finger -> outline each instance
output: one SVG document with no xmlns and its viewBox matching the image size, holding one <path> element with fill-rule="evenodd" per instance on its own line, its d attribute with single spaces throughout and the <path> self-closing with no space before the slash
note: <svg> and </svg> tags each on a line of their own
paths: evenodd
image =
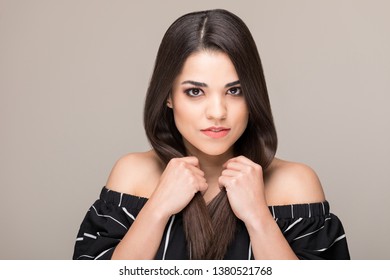
<svg viewBox="0 0 390 280">
<path fill-rule="evenodd" d="M 254 164 L 256 164 L 253 161 L 244 156 L 237 156 L 239 157 L 235 157 L 228 160 L 224 165 L 229 164 L 227 163 L 233 162 L 245 164 L 249 165 Z"/>
<path fill-rule="evenodd" d="M 226 164 L 225 169 L 225 170 L 227 169 L 232 170 L 241 171 L 248 165 L 237 162 L 230 162 Z"/>
<path fill-rule="evenodd" d="M 200 182 L 198 188 L 199 186 L 198 191 L 203 192 L 207 190 L 208 189 L 208 185 L 206 181 L 205 179 L 203 182 Z"/>
<path fill-rule="evenodd" d="M 220 189 L 225 188 L 226 176 L 221 176 L 218 178 L 218 182 Z"/>
<path fill-rule="evenodd" d="M 186 168 L 192 171 L 196 174 L 200 174 L 200 175 L 204 176 L 204 172 L 199 168 L 199 160 L 195 157 L 185 157 L 181 158 L 174 158 L 170 160 L 169 165 L 176 169 L 177 168 Z"/>
<path fill-rule="evenodd" d="M 219 186 L 224 188 L 227 189 L 232 185 L 235 183 L 233 182 L 232 181 L 232 177 L 226 176 L 220 176 L 218 180 Z"/>
<path fill-rule="evenodd" d="M 190 175 L 192 176 L 188 178 L 188 183 L 197 191 L 203 191 L 207 189 L 208 187 L 208 185 L 206 179 L 205 180 L 204 176 L 194 175 Z"/>
<path fill-rule="evenodd" d="M 254 170 L 257 172 L 262 172 L 262 168 L 261 165 L 257 164 L 246 158 L 242 156 L 241 158 L 237 159 L 236 158 L 228 161 L 225 164 L 225 168 L 239 171 L 244 172 L 250 172 Z"/>
<path fill-rule="evenodd" d="M 207 189 L 208 187 L 208 185 L 206 179 L 202 176 L 197 175 L 193 174 L 184 174 L 185 177 L 186 175 L 186 184 L 185 182 L 186 187 L 187 189 L 187 187 L 194 191 L 194 193 L 198 192 L 199 191 L 203 191 Z"/>
<path fill-rule="evenodd" d="M 187 163 L 192 165 L 195 166 L 199 167 L 199 161 L 197 157 L 193 156 L 186 156 L 188 157 L 179 158 L 182 160 Z"/>
<path fill-rule="evenodd" d="M 241 172 L 237 170 L 230 169 L 226 169 L 222 171 L 221 175 L 227 177 L 235 177 L 239 175 L 240 173 L 241 175 Z"/>
<path fill-rule="evenodd" d="M 192 173 L 193 171 L 193 174 L 204 177 L 204 173 L 199 167 L 189 164 L 186 165 L 186 166 Z"/>
</svg>

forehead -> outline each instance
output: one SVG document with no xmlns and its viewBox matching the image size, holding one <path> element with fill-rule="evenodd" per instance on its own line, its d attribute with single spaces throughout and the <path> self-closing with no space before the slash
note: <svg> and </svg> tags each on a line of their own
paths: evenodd
<svg viewBox="0 0 390 280">
<path fill-rule="evenodd" d="M 194 53 L 187 58 L 184 64 L 181 72 L 176 79 L 176 83 L 177 82 L 188 80 L 192 80 L 209 84 L 216 84 L 220 83 L 225 84 L 234 81 L 238 80 L 238 76 L 235 68 L 228 55 L 222 52 L 216 51 L 206 51 L 208 50 Z"/>
</svg>

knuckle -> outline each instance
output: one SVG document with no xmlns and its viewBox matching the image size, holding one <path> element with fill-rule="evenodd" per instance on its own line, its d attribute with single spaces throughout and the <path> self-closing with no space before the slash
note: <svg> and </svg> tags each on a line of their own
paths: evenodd
<svg viewBox="0 0 390 280">
<path fill-rule="evenodd" d="M 193 180 L 194 178 L 193 179 L 193 175 L 191 171 L 192 170 L 190 170 L 186 168 L 187 169 L 185 169 L 182 171 L 181 171 L 184 176 L 188 177 L 189 180 Z"/>
<path fill-rule="evenodd" d="M 230 162 L 226 165 L 227 169 L 231 169 L 232 167 L 232 163 Z"/>
<path fill-rule="evenodd" d="M 197 157 L 193 156 L 191 157 L 194 163 L 197 164 L 199 163 L 199 161 Z"/>
<path fill-rule="evenodd" d="M 185 168 L 186 167 L 186 163 L 183 161 L 178 161 L 176 165 L 177 167 L 181 168 Z"/>
<path fill-rule="evenodd" d="M 254 167 L 255 171 L 260 172 L 262 172 L 262 166 L 258 164 L 257 163 Z"/>
<path fill-rule="evenodd" d="M 199 189 L 202 191 L 207 190 L 208 186 L 207 183 L 204 183 L 200 185 Z"/>
<path fill-rule="evenodd" d="M 192 176 L 188 176 L 188 183 L 191 187 L 192 186 L 196 184 L 196 179 Z"/>
<path fill-rule="evenodd" d="M 169 165 L 173 166 L 177 166 L 178 162 L 179 164 L 179 159 L 178 158 L 174 158 L 170 160 L 168 164 Z"/>
</svg>

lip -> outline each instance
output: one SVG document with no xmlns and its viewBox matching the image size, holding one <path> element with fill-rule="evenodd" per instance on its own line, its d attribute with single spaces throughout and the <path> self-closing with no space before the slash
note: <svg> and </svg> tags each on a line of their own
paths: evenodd
<svg viewBox="0 0 390 280">
<path fill-rule="evenodd" d="M 229 133 L 231 129 L 230 128 L 222 127 L 218 127 L 212 126 L 214 127 L 205 128 L 207 129 L 202 129 L 201 132 L 208 136 L 212 138 L 220 138 L 224 137 Z"/>
</svg>

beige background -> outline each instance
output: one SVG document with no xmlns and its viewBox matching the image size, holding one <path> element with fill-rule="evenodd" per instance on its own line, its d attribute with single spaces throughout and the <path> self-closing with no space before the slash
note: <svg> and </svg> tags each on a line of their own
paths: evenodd
<svg viewBox="0 0 390 280">
<path fill-rule="evenodd" d="M 278 156 L 285 159 L 307 163 L 316 170 L 321 180 L 333 212 L 342 219 L 347 233 L 352 259 L 390 259 L 389 182 L 390 134 L 389 130 L 390 78 L 390 5 L 388 1 L 194 1 L 142 1 L 0 1 L 0 177 L 1 181 L 0 210 L 0 259 L 70 259 L 79 225 L 89 207 L 98 196 L 115 161 L 125 153 L 149 149 L 142 126 L 143 101 L 159 43 L 166 29 L 179 16 L 190 11 L 224 7 L 239 15 L 249 26 L 257 43 L 263 63 L 280 142 Z"/>
</svg>

